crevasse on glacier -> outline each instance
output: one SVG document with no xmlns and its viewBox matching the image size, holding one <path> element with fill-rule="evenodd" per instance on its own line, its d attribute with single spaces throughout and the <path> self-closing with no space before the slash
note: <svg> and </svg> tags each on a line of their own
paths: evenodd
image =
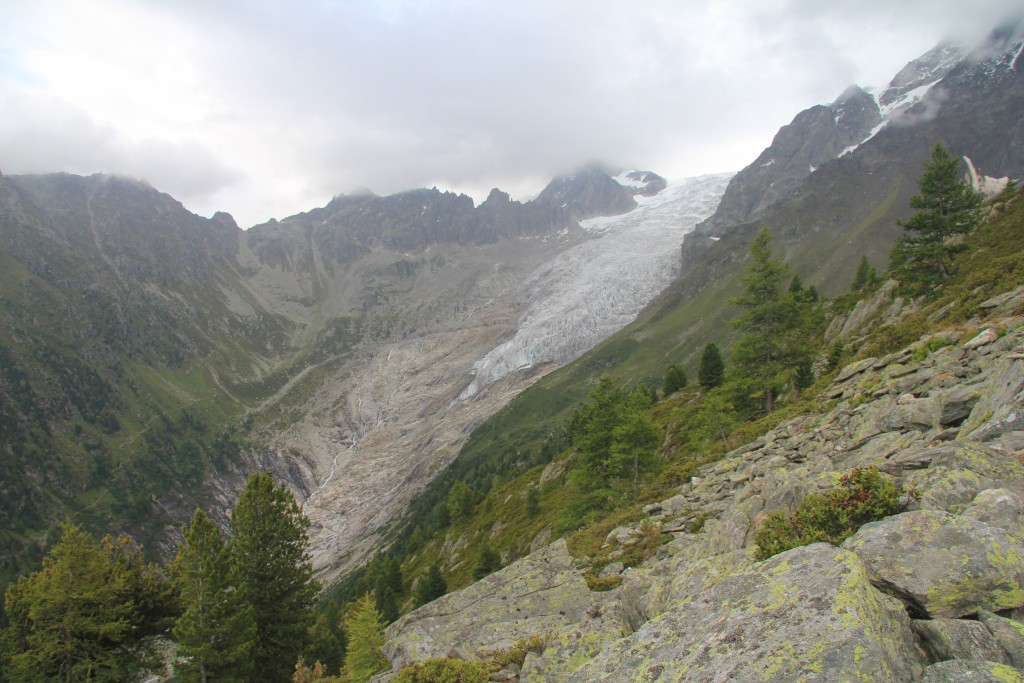
<svg viewBox="0 0 1024 683">
<path fill-rule="evenodd" d="M 482 388 L 516 370 L 550 362 L 561 364 L 571 361 L 631 321 L 678 273 L 680 243 L 684 235 L 714 212 L 733 173 L 694 177 L 671 182 L 663 191 L 652 197 L 636 196 L 639 206 L 628 214 L 584 220 L 580 225 L 594 237 L 564 252 L 538 268 L 523 284 L 523 299 L 528 302 L 514 337 L 490 351 L 474 367 L 475 377 L 459 398 L 469 398 Z"/>
</svg>

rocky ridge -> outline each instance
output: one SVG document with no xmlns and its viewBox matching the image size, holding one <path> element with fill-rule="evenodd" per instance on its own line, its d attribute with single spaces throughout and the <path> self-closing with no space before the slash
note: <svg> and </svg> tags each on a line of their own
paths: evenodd
<svg viewBox="0 0 1024 683">
<path fill-rule="evenodd" d="M 543 651 L 529 654 L 521 667 L 502 672 L 505 681 L 723 681 L 728 680 L 823 681 L 1019 681 L 1024 670 L 1024 354 L 1024 291 L 1016 290 L 981 304 L 991 314 L 984 324 L 930 334 L 899 352 L 849 363 L 821 395 L 822 413 L 786 420 L 761 437 L 706 466 L 671 498 L 646 507 L 647 521 L 609 533 L 608 547 L 633 543 L 654 525 L 669 541 L 643 566 L 627 569 L 612 564 L 604 574 L 621 572 L 621 586 L 606 592 L 591 591 L 581 577 L 588 558 L 572 559 L 561 540 L 471 586 L 413 611 L 388 628 L 385 650 L 395 668 L 428 657 L 477 657 L 527 636 L 548 635 Z M 792 510 L 805 495 L 830 488 L 842 472 L 873 465 L 915 492 L 902 513 L 864 526 L 839 548 L 826 544 L 799 547 L 758 563 L 753 556 L 753 533 L 772 510 Z"/>
</svg>

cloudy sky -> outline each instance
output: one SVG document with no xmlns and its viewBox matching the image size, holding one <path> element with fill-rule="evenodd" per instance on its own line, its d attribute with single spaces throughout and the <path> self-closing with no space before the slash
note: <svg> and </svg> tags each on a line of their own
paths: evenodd
<svg viewBox="0 0 1024 683">
<path fill-rule="evenodd" d="M 973 40 L 1020 8 L 1020 0 L 599 0 L 92 0 L 11 0 L 0 4 L 0 170 L 7 174 L 60 171 L 117 173 L 147 180 L 202 215 L 228 210 L 243 227 L 323 205 L 334 195 L 366 187 L 381 195 L 427 185 L 483 196 L 495 185 L 524 200 L 539 191 L 550 177 L 591 161 L 648 169 L 674 178 L 742 168 L 769 143 L 776 130 L 806 106 L 835 99 L 848 84 L 884 85 L 900 67 L 945 37 Z"/>
</svg>

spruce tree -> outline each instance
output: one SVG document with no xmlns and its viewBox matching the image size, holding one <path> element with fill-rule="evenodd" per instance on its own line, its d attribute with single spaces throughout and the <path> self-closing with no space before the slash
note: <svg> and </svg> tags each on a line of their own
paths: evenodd
<svg viewBox="0 0 1024 683">
<path fill-rule="evenodd" d="M 489 545 L 485 545 L 481 551 L 478 561 L 473 570 L 473 576 L 474 580 L 479 580 L 500 569 L 501 567 L 501 559 L 497 552 L 492 549 Z"/>
<path fill-rule="evenodd" d="M 751 384 L 765 413 L 773 411 L 776 397 L 785 381 L 787 371 L 794 367 L 795 333 L 804 323 L 798 304 L 790 293 L 783 291 L 783 283 L 790 273 L 786 263 L 772 258 L 768 230 L 762 230 L 750 247 L 751 260 L 741 278 L 744 292 L 732 302 L 744 310 L 734 323 L 742 334 L 733 347 L 731 359 L 738 373 Z"/>
<path fill-rule="evenodd" d="M 183 531 L 184 541 L 171 565 L 175 584 L 178 589 L 183 612 L 176 622 L 173 632 L 178 648 L 178 657 L 175 666 L 176 680 L 191 682 L 221 681 L 243 683 L 249 679 L 256 636 L 256 626 L 245 589 L 229 556 L 219 528 L 198 508 L 190 523 Z"/>
<path fill-rule="evenodd" d="M 468 519 L 472 515 L 476 500 L 476 497 L 472 490 L 466 482 L 459 480 L 452 486 L 447 497 L 447 503 L 453 518 L 460 521 Z"/>
<path fill-rule="evenodd" d="M 288 679 L 305 644 L 312 618 L 312 608 L 317 588 L 312 578 L 313 572 L 306 550 L 308 521 L 284 484 L 275 485 L 273 477 L 269 472 L 257 472 L 250 476 L 231 517 L 232 538 L 228 545 L 231 558 L 252 607 L 256 630 L 256 641 L 252 655 L 253 667 L 249 681 L 271 683 Z"/>
<path fill-rule="evenodd" d="M 39 571 L 20 578 L 7 588 L 5 607 L 9 623 L 0 635 L 0 651 L 5 679 L 11 683 L 46 681 L 73 681 L 114 682 L 131 680 L 157 663 L 144 638 L 159 631 L 157 615 L 166 611 L 166 587 L 158 570 L 142 561 L 140 550 L 128 539 L 107 537 L 98 543 L 77 526 L 66 521 L 59 541 L 46 556 Z"/>
<path fill-rule="evenodd" d="M 381 618 L 370 595 L 366 593 L 352 605 L 346 617 L 344 629 L 347 641 L 347 648 L 344 667 L 349 680 L 355 683 L 362 683 L 377 673 L 387 668 L 388 662 L 381 649 L 385 642 Z"/>
<path fill-rule="evenodd" d="M 532 485 L 527 492 L 525 500 L 525 512 L 529 518 L 535 518 L 540 512 L 540 496 L 538 488 Z"/>
<path fill-rule="evenodd" d="M 712 341 L 704 346 L 697 375 L 699 384 L 706 389 L 710 389 L 720 385 L 724 378 L 724 363 L 719 348 Z"/>
<path fill-rule="evenodd" d="M 309 641 L 304 653 L 303 661 L 321 664 L 324 672 L 336 673 L 341 671 L 347 646 L 343 628 L 343 620 L 340 607 L 337 601 L 331 600 L 321 605 L 310 631 Z"/>
<path fill-rule="evenodd" d="M 878 276 L 874 267 L 870 265 L 866 255 L 864 255 L 859 263 L 854 279 L 851 285 L 851 293 L 858 293 L 867 287 L 876 284 L 878 280 Z"/>
<path fill-rule="evenodd" d="M 917 212 L 906 221 L 897 221 L 905 232 L 896 242 L 893 252 L 893 264 L 905 278 L 922 283 L 948 279 L 953 256 L 964 247 L 953 239 L 970 233 L 977 224 L 981 198 L 957 173 L 959 158 L 951 157 L 941 143 L 936 143 L 919 181 L 920 194 L 911 198 L 910 205 Z"/>
<path fill-rule="evenodd" d="M 418 607 L 441 597 L 447 593 L 447 585 L 441 573 L 439 566 L 435 564 L 430 567 L 417 585 L 415 596 L 415 605 Z"/>
<path fill-rule="evenodd" d="M 687 385 L 688 379 L 683 368 L 675 363 L 667 367 L 664 373 L 662 387 L 664 395 L 667 397 L 683 388 Z"/>
</svg>

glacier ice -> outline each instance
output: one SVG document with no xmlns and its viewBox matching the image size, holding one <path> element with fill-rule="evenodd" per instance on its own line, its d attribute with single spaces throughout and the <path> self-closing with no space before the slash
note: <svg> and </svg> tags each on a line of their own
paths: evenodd
<svg viewBox="0 0 1024 683">
<path fill-rule="evenodd" d="M 734 173 L 723 173 L 672 181 L 659 194 L 649 197 L 637 196 L 638 207 L 624 215 L 586 219 L 580 226 L 593 236 L 542 265 L 523 282 L 522 299 L 529 302 L 519 321 L 517 332 L 512 338 L 493 349 L 474 365 L 474 378 L 458 399 L 467 399 L 487 385 L 515 371 L 545 363 L 568 363 L 631 321 L 678 273 L 680 246 L 684 235 L 713 213 Z"/>
</svg>

